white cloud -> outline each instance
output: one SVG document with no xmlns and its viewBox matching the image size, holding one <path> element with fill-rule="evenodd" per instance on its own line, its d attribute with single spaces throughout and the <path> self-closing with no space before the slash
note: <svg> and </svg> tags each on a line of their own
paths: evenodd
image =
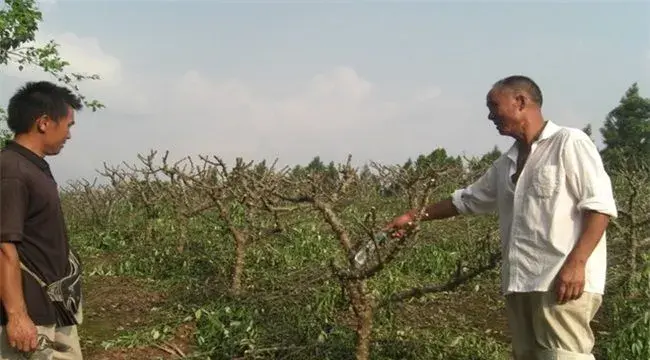
<svg viewBox="0 0 650 360">
<path fill-rule="evenodd" d="M 417 93 L 415 97 L 415 101 L 418 102 L 428 102 L 435 99 L 441 95 L 442 94 L 442 90 L 438 87 L 428 87 Z"/>
<path fill-rule="evenodd" d="M 473 132 L 485 115 L 480 103 L 469 106 L 465 99 L 446 92 L 440 86 L 430 85 L 406 92 L 380 86 L 348 66 L 333 67 L 303 79 L 294 90 L 287 93 L 285 84 L 279 84 L 280 91 L 236 78 L 212 80 L 203 70 L 191 70 L 181 74 L 162 75 L 153 80 L 125 70 L 120 59 L 106 51 L 97 40 L 67 33 L 43 38 L 53 38 L 59 43 L 61 56 L 72 64 L 69 70 L 90 73 L 99 73 L 103 80 L 83 83 L 82 92 L 105 103 L 108 108 L 95 114 L 81 113 L 71 141 L 66 147 L 65 154 L 50 161 L 62 182 L 83 175 L 93 177 L 104 161 L 115 163 L 135 161 L 137 154 L 146 152 L 150 149 L 170 150 L 172 158 L 209 153 L 221 156 L 228 162 L 239 156 L 258 160 L 279 158 L 282 164 L 303 163 L 318 155 L 327 160 L 343 161 L 350 152 L 357 164 L 371 159 L 388 162 L 404 160 L 440 146 L 455 152 L 463 151 L 480 152 L 490 150 L 494 142 L 488 138 L 485 145 L 453 141 L 464 137 L 451 134 Z M 12 71 L 9 75 L 20 80 L 44 78 L 36 71 L 31 70 L 23 72 Z"/>
<path fill-rule="evenodd" d="M 296 92 L 283 96 L 274 95 L 272 91 L 264 93 L 235 79 L 213 84 L 194 70 L 183 75 L 177 83 L 175 95 L 195 113 L 215 116 L 215 126 L 222 127 L 224 122 L 255 125 L 257 131 L 285 133 L 330 131 L 338 132 L 372 124 L 392 116 L 398 109 L 399 104 L 389 100 L 383 100 L 371 82 L 362 78 L 351 67 L 339 67 L 317 74 L 307 81 Z M 179 107 L 173 106 L 164 110 L 171 112 L 183 110 Z M 206 122 L 205 118 L 195 118 L 189 121 Z"/>
<path fill-rule="evenodd" d="M 113 86 L 121 84 L 123 80 L 123 74 L 121 62 L 118 58 L 104 52 L 96 38 L 88 37 L 80 37 L 72 33 L 65 33 L 55 37 L 60 46 L 60 53 L 63 59 L 70 59 L 71 63 L 69 69 L 72 72 L 91 74 L 95 73 L 101 75 L 101 86 Z"/>
<path fill-rule="evenodd" d="M 359 101 L 370 96 L 374 86 L 369 82 L 363 79 L 357 74 L 355 70 L 349 67 L 338 67 L 328 72 L 314 76 L 309 84 L 308 89 L 310 95 L 316 97 L 327 97 L 347 101 Z"/>
<path fill-rule="evenodd" d="M 365 161 L 369 159 L 399 161 L 422 151 L 430 151 L 439 146 L 451 146 L 449 135 L 455 132 L 466 132 L 477 123 L 472 118 L 472 107 L 461 99 L 445 93 L 438 86 L 426 86 L 409 94 L 404 94 L 384 88 L 361 76 L 351 67 L 339 66 L 307 78 L 293 91 L 288 93 L 245 83 L 236 78 L 213 81 L 197 70 L 190 70 L 169 84 L 169 92 L 158 96 L 167 100 L 155 105 L 158 111 L 155 135 L 149 132 L 149 147 L 170 150 L 179 157 L 187 154 L 214 153 L 229 159 L 239 156 L 258 159 L 279 157 L 282 163 L 304 162 L 317 155 L 331 160 L 343 160 L 349 152 L 358 161 Z M 467 148 L 466 144 L 456 144 L 458 149 Z"/>
<path fill-rule="evenodd" d="M 43 46 L 52 38 L 59 45 L 58 50 L 62 58 L 71 64 L 67 68 L 69 72 L 92 74 L 99 74 L 102 79 L 102 86 L 110 86 L 118 84 L 122 81 L 122 70 L 120 61 L 116 57 L 106 54 L 99 45 L 97 39 L 90 37 L 83 38 L 78 36 L 73 33 L 66 33 L 55 35 L 38 33 L 36 41 L 25 46 Z M 43 76 L 43 71 L 33 67 L 27 67 L 21 71 L 18 69 L 17 64 L 10 64 L 7 68 L 7 75 L 25 80 Z"/>
<path fill-rule="evenodd" d="M 78 73 L 87 75 L 96 74 L 100 77 L 99 81 L 91 80 L 83 81 L 78 85 L 86 97 L 98 99 L 107 106 L 116 107 L 124 111 L 134 113 L 148 113 L 149 103 L 145 93 L 139 91 L 131 84 L 126 84 L 126 77 L 120 59 L 106 52 L 100 45 L 98 39 L 91 37 L 81 37 L 73 33 L 54 34 L 43 32 L 38 34 L 36 41 L 25 46 L 42 46 L 52 39 L 59 45 L 58 50 L 61 57 L 70 64 L 65 68 L 68 73 Z M 53 80 L 51 76 L 35 66 L 27 66 L 21 71 L 16 63 L 9 63 L 4 74 L 19 81 L 42 80 Z"/>
</svg>

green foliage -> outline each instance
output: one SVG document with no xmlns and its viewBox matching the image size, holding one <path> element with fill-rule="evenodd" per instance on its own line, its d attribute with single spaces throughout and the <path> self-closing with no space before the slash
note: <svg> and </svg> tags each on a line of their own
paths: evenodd
<svg viewBox="0 0 650 360">
<path fill-rule="evenodd" d="M 636 278 L 632 278 L 629 285 L 633 290 L 631 294 L 617 294 L 611 299 L 612 305 L 612 329 L 616 329 L 602 346 L 605 350 L 607 360 L 650 359 L 650 254 L 644 254 L 643 258 L 645 266 Z"/>
<path fill-rule="evenodd" d="M 227 204 L 234 224 L 245 230 L 251 241 L 247 244 L 241 296 L 228 295 L 235 246 L 221 213 L 216 208 L 188 218 L 179 215 L 178 201 L 165 194 L 166 187 L 180 186 L 157 180 L 116 181 L 108 187 L 77 186 L 62 195 L 74 242 L 86 255 L 112 259 L 86 268 L 87 273 L 144 277 L 175 290 L 170 301 L 191 309 L 197 327 L 195 339 L 198 353 L 218 358 L 245 357 L 263 359 L 351 359 L 355 346 L 354 317 L 348 305 L 348 298 L 331 271 L 330 262 L 342 256 L 336 236 L 314 212 L 301 210 L 283 214 L 284 231 L 264 234 L 263 227 L 274 222 L 269 213 L 251 213 L 248 203 L 229 198 Z M 499 270 L 484 273 L 450 293 L 436 293 L 397 303 L 386 303 L 374 315 L 372 359 L 481 359 L 488 360 L 505 358 L 509 350 L 502 301 L 499 291 Z M 417 242 L 408 243 L 388 265 L 368 282 L 371 292 L 381 301 L 415 287 L 445 283 L 458 271 L 475 268 L 486 262 L 491 253 L 498 251 L 498 240 L 494 235 L 496 216 L 450 219 L 423 226 Z M 630 214 L 639 219 L 634 222 L 620 220 L 610 232 L 608 248 L 612 255 L 610 274 L 612 279 L 630 279 L 632 292 L 617 291 L 617 285 L 612 284 L 599 320 L 610 332 L 597 334 L 598 359 L 624 359 L 647 355 L 647 320 L 648 286 L 647 267 L 636 272 L 624 264 L 628 248 L 629 228 L 634 224 L 641 224 L 650 200 L 642 185 L 642 168 L 634 172 L 612 172 L 612 179 L 618 203 L 628 204 L 627 199 L 637 192 L 638 198 Z M 373 174 L 368 166 L 359 171 L 361 184 L 345 198 L 347 207 L 335 209 L 355 242 L 365 234 L 360 220 L 373 207 L 380 223 L 405 210 L 410 202 L 408 190 L 388 195 L 379 184 L 404 176 L 418 178 L 425 174 L 427 167 L 460 166 L 458 160 L 437 150 L 405 166 L 397 166 L 399 176 Z M 451 177 L 440 177 L 441 184 L 432 192 L 432 199 L 448 196 L 449 190 L 471 181 L 477 175 L 459 176 L 454 172 Z M 288 175 L 294 179 L 312 177 L 324 182 L 336 180 L 335 173 L 322 164 Z M 469 168 L 480 174 L 502 153 L 496 148 L 483 156 L 469 160 Z M 251 167 L 251 172 L 261 177 L 269 170 L 265 162 Z M 205 195 L 198 193 L 185 199 L 188 204 L 198 203 Z M 641 264 L 648 264 L 646 255 L 639 255 Z M 639 246 L 639 251 L 646 254 L 648 249 Z"/>
<path fill-rule="evenodd" d="M 619 105 L 608 114 L 603 126 L 600 130 L 606 147 L 602 152 L 605 161 L 611 169 L 620 169 L 629 166 L 629 161 L 650 162 L 650 99 L 641 97 L 638 86 L 635 82 L 621 99 Z"/>
<path fill-rule="evenodd" d="M 248 357 L 262 359 L 351 359 L 355 346 L 354 316 L 349 307 L 349 300 L 331 271 L 330 262 L 343 257 L 338 239 L 313 211 L 298 210 L 282 213 L 283 231 L 264 233 L 264 227 L 277 221 L 268 213 L 252 212 L 249 204 L 233 192 L 223 199 L 233 224 L 244 231 L 250 240 L 246 247 L 241 296 L 228 295 L 232 265 L 235 258 L 232 236 L 220 210 L 211 209 L 194 216 L 181 217 L 177 200 L 165 194 L 166 188 L 180 185 L 158 180 L 137 180 L 115 182 L 104 188 L 84 186 L 64 192 L 63 197 L 73 240 L 86 255 L 113 259 L 85 268 L 88 273 L 126 275 L 148 278 L 175 290 L 171 297 L 184 308 L 191 308 L 197 328 L 195 338 L 199 353 L 218 358 Z M 499 247 L 495 236 L 496 216 L 484 216 L 443 221 L 423 226 L 417 242 L 407 243 L 394 259 L 368 282 L 369 289 L 383 305 L 374 315 L 372 359 L 502 359 L 508 352 L 503 305 L 498 287 L 499 269 L 486 272 L 451 292 L 430 294 L 402 302 L 381 302 L 416 287 L 446 283 L 457 272 L 482 266 Z M 597 359 L 645 358 L 648 354 L 648 306 L 650 294 L 647 244 L 642 241 L 649 228 L 644 218 L 650 210 L 650 199 L 645 184 L 646 166 L 611 171 L 616 197 L 623 215 L 609 232 L 610 272 L 609 292 L 598 320 L 609 332 L 597 332 Z M 453 170 L 431 192 L 432 200 L 448 196 L 450 190 L 470 182 L 502 154 L 496 147 L 491 152 L 463 163 L 440 148 L 380 175 L 366 167 L 360 169 L 355 190 L 346 195 L 345 206 L 335 209 L 354 242 L 359 244 L 365 232 L 361 219 L 372 209 L 381 224 L 408 208 L 417 187 L 405 188 L 403 178 L 420 181 L 432 169 Z M 306 178 L 320 179 L 325 184 L 335 185 L 339 175 L 334 164 L 324 165 L 317 156 L 311 163 L 287 175 L 295 181 Z M 196 204 L 207 195 L 186 190 L 184 203 Z M 264 162 L 251 167 L 251 173 L 263 177 L 270 170 Z M 629 266 L 631 243 L 637 251 L 638 268 Z M 395 186 L 394 192 L 388 193 L 382 185 Z M 228 180 L 228 186 L 237 188 L 236 180 Z"/>
<path fill-rule="evenodd" d="M 419 155 L 414 164 L 410 159 L 404 164 L 404 168 L 414 167 L 418 169 L 422 169 L 431 167 L 435 167 L 442 168 L 446 166 L 460 166 L 461 162 L 461 159 L 457 157 L 450 157 L 444 148 L 437 148 L 427 155 Z"/>
<path fill-rule="evenodd" d="M 212 310 L 200 309 L 196 311 L 195 316 L 197 320 L 197 345 L 207 353 L 211 355 L 211 359 L 220 360 L 227 360 L 245 355 L 247 352 L 256 348 L 258 335 L 256 327 L 255 316 L 256 311 L 251 312 L 246 308 L 241 306 L 232 308 L 229 305 L 224 307 L 218 307 Z"/>
<path fill-rule="evenodd" d="M 148 278 L 173 290 L 173 299 L 186 308 L 200 309 L 194 313 L 197 329 L 195 338 L 199 353 L 230 358 L 247 354 L 252 358 L 317 359 L 349 359 L 355 348 L 354 316 L 348 307 L 348 298 L 330 267 L 331 260 L 341 260 L 342 254 L 337 237 L 315 212 L 299 210 L 282 213 L 284 231 L 255 236 L 274 221 L 270 213 L 252 213 L 248 203 L 224 197 L 234 224 L 245 230 L 248 237 L 241 296 L 228 295 L 232 265 L 235 258 L 233 241 L 222 213 L 215 208 L 187 218 L 179 215 L 179 203 L 198 204 L 205 194 L 184 189 L 185 199 L 176 200 L 163 189 L 181 186 L 151 179 L 146 181 L 121 175 L 114 177 L 112 186 L 98 187 L 86 182 L 74 184 L 62 194 L 73 243 L 88 257 L 111 259 L 87 264 L 86 273 Z M 496 239 L 488 240 L 486 234 L 493 230 L 496 223 L 493 217 L 461 219 L 424 227 L 417 243 L 410 244 L 368 284 L 381 302 L 391 295 L 429 284 L 444 284 L 459 270 L 465 271 L 485 262 L 487 254 L 498 248 Z M 497 359 L 506 352 L 507 344 L 474 328 L 477 319 L 462 319 L 460 310 L 441 323 L 436 314 L 443 309 L 425 295 L 408 307 L 431 315 L 421 323 L 428 331 L 408 331 L 415 322 L 398 326 L 393 323 L 404 316 L 399 304 L 389 306 L 375 315 L 373 359 L 393 359 L 397 356 L 409 359 L 440 358 L 462 359 L 466 358 Z M 373 206 L 381 224 L 408 207 L 407 194 L 385 197 L 377 183 L 381 180 L 379 175 L 369 174 L 346 197 L 344 206 L 335 210 L 356 244 L 366 236 L 361 220 Z M 314 167 L 302 174 L 289 174 L 295 181 L 308 176 L 331 185 L 340 177 L 333 164 Z M 409 170 L 418 176 L 423 176 L 427 160 L 432 167 L 460 166 L 459 161 L 438 150 L 420 162 L 420 169 Z M 489 272 L 469 283 L 460 293 L 474 294 L 477 288 L 498 293 L 497 272 Z M 447 181 L 434 190 L 432 197 L 446 196 L 452 184 Z M 251 167 L 251 173 L 264 175 L 266 163 Z M 463 300 L 469 308 L 473 300 Z M 451 295 L 441 294 L 438 298 L 445 299 Z M 231 190 L 239 186 L 233 181 Z M 211 186 L 202 182 L 200 188 Z M 429 334 L 444 333 L 444 337 Z"/>
<path fill-rule="evenodd" d="M 589 136 L 589 138 L 593 140 L 593 132 L 591 124 L 587 124 L 582 130 L 583 132 Z"/>
<path fill-rule="evenodd" d="M 602 359 L 613 360 L 642 359 L 650 358 L 650 214 L 650 146 L 650 99 L 640 97 L 638 88 L 635 83 L 628 90 L 618 106 L 610 112 L 601 130 L 606 146 L 602 152 L 605 165 L 609 170 L 619 211 L 619 218 L 613 221 L 608 233 L 608 252 L 610 260 L 608 265 L 608 288 L 601 313 L 603 326 L 607 331 L 597 336 L 596 351 Z"/>
<path fill-rule="evenodd" d="M 6 141 L 11 139 L 12 135 L 8 128 L 6 126 L 6 113 L 4 109 L 0 107 L 0 148 L 4 147 Z"/>
</svg>

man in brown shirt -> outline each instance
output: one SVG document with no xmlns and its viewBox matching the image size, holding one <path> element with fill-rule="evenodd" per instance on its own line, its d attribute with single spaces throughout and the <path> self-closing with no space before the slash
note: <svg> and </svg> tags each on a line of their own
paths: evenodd
<svg viewBox="0 0 650 360">
<path fill-rule="evenodd" d="M 59 154 L 65 143 L 70 137 L 70 128 L 74 123 L 75 111 L 82 108 L 81 100 L 67 89 L 45 81 L 28 83 L 14 94 L 8 104 L 8 126 L 15 136 L 1 151 L 0 158 L 0 305 L 0 360 L 24 359 L 22 354 L 36 352 L 48 360 L 82 360 L 76 325 L 81 324 L 81 268 L 78 258 L 70 248 L 64 219 L 60 203 L 58 188 L 45 157 Z"/>
</svg>

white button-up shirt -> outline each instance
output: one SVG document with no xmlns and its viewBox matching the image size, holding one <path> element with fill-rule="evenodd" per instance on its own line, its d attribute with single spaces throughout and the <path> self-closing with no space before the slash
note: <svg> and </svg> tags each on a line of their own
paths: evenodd
<svg viewBox="0 0 650 360">
<path fill-rule="evenodd" d="M 485 174 L 467 188 L 456 190 L 452 196 L 452 201 L 461 214 L 482 214 L 494 211 L 498 212 L 502 247 L 502 293 L 548 291 L 553 289 L 556 276 L 581 235 L 584 210 L 591 210 L 618 217 L 610 178 L 605 170 L 599 153 L 594 143 L 582 130 L 560 126 L 548 121 L 538 140 L 533 143 L 531 153 L 516 184 L 510 178 L 516 171 L 518 149 L 515 143 L 509 150 L 496 160 Z M 586 264 L 585 291 L 604 294 L 606 271 L 606 233 L 602 237 Z"/>
</svg>

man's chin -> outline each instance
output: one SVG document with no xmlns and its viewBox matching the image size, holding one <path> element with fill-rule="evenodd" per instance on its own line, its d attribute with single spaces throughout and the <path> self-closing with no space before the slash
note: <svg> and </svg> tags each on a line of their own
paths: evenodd
<svg viewBox="0 0 650 360">
<path fill-rule="evenodd" d="M 54 156 L 59 154 L 63 150 L 63 146 L 61 146 L 61 147 L 57 149 L 53 149 L 49 150 L 46 154 L 48 156 Z"/>
<path fill-rule="evenodd" d="M 502 128 L 504 127 L 497 126 L 497 131 L 498 131 L 500 135 L 505 136 L 512 136 L 512 133 L 506 129 Z"/>
</svg>

